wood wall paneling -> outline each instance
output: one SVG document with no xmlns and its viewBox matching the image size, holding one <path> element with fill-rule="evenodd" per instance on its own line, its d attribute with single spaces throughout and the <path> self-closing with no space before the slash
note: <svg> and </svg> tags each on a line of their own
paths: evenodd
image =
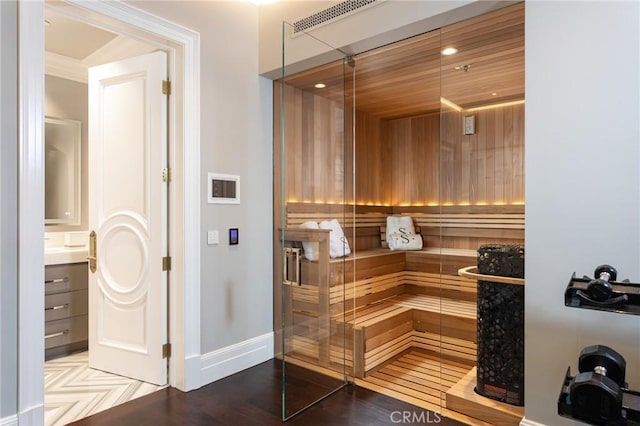
<svg viewBox="0 0 640 426">
<path fill-rule="evenodd" d="M 442 113 L 442 123 L 443 129 L 440 152 L 441 200 L 442 204 L 520 204 L 524 202 L 524 104 L 519 104 L 467 112 L 448 109 Z M 475 135 L 462 135 L 462 124 L 464 115 L 475 115 Z"/>
<path fill-rule="evenodd" d="M 352 204 L 350 178 L 355 178 L 355 200 L 357 204 L 382 205 L 449 205 L 508 204 L 524 202 L 524 104 L 511 105 L 464 112 L 443 106 L 443 113 L 387 120 L 360 111 L 356 111 L 355 150 L 355 177 L 352 167 L 350 142 L 345 141 L 342 126 L 344 112 L 342 106 L 331 100 L 287 86 L 286 95 L 286 128 L 285 199 L 301 202 L 344 203 Z M 474 115 L 476 134 L 463 136 L 463 117 L 469 114 Z M 279 145 L 275 152 L 279 155 Z"/>
<path fill-rule="evenodd" d="M 438 203 L 439 179 L 439 151 L 440 121 L 438 113 L 423 116 L 406 118 L 389 121 L 387 137 L 392 164 L 391 169 L 392 205 L 425 205 Z"/>
<path fill-rule="evenodd" d="M 387 140 L 387 121 L 361 111 L 356 111 L 356 118 L 355 139 L 356 171 L 355 180 L 356 202 L 360 204 L 391 205 L 393 192 L 392 181 L 392 151 Z"/>
<path fill-rule="evenodd" d="M 343 121 L 344 111 L 342 104 L 337 102 L 285 84 L 285 159 L 284 163 L 285 177 L 285 200 L 311 202 L 340 203 L 345 202 L 345 145 Z M 281 144 L 279 131 L 275 131 L 277 137 L 274 148 L 275 169 L 281 168 Z M 279 103 L 274 112 L 276 127 L 280 127 L 280 108 Z M 275 83 L 276 93 L 279 93 L 280 83 Z M 276 186 L 280 183 L 274 182 Z"/>
</svg>

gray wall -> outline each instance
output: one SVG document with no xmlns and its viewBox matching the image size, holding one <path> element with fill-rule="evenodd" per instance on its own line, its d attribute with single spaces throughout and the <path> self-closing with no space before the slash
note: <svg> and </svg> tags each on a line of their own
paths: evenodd
<svg viewBox="0 0 640 426">
<path fill-rule="evenodd" d="M 0 186 L 0 419 L 17 413 L 17 274 L 17 187 L 18 165 L 17 108 L 17 4 L 13 1 L 0 1 Z"/>
<path fill-rule="evenodd" d="M 567 308 L 563 306 L 563 293 L 572 272 L 592 275 L 595 265 L 611 262 L 624 278 L 640 282 L 640 211 L 639 192 L 640 161 L 639 26 L 640 6 L 638 2 L 526 2 L 526 9 L 526 263 L 526 419 L 546 424 L 566 424 L 555 413 L 561 381 L 568 365 L 576 370 L 579 351 L 586 345 L 600 343 L 614 347 L 626 357 L 630 387 L 640 388 L 640 321 L 638 317 Z"/>
<path fill-rule="evenodd" d="M 88 182 L 87 178 L 88 166 L 87 158 L 88 148 L 87 142 L 88 122 L 88 85 L 83 83 L 57 77 L 45 75 L 45 115 L 49 117 L 81 121 L 81 194 L 82 199 L 81 212 L 82 218 L 80 226 L 58 225 L 51 225 L 45 226 L 45 231 L 50 232 L 87 230 L 88 216 Z"/>
<path fill-rule="evenodd" d="M 273 331 L 272 298 L 272 123 L 271 83 L 258 75 L 258 7 L 248 2 L 143 2 L 134 2 L 135 6 L 199 32 L 201 45 L 201 220 L 201 350 L 203 354 Z M 207 203 L 207 172 L 241 175 L 241 205 L 215 205 Z M 220 231 L 220 245 L 206 246 L 206 231 L 215 229 Z M 240 245 L 232 247 L 228 245 L 228 228 L 239 227 Z"/>
</svg>

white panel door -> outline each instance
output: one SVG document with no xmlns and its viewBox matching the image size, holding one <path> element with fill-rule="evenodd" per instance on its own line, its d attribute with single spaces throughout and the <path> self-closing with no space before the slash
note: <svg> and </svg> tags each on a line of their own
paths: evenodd
<svg viewBox="0 0 640 426">
<path fill-rule="evenodd" d="M 165 51 L 155 53 L 90 68 L 89 73 L 89 227 L 96 232 L 96 270 L 89 273 L 89 359 L 90 367 L 157 384 L 167 384 L 167 361 L 162 354 L 162 346 L 167 340 L 167 302 L 166 298 L 167 272 L 162 272 L 162 259 L 167 250 L 167 185 L 162 180 L 162 170 L 167 161 L 167 101 L 162 92 L 162 82 L 167 77 L 167 59 Z"/>
</svg>

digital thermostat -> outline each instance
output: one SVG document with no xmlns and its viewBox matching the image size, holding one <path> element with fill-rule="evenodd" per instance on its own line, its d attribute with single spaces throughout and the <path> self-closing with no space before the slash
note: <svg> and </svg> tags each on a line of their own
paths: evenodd
<svg viewBox="0 0 640 426">
<path fill-rule="evenodd" d="M 229 231 L 229 245 L 238 245 L 239 243 L 239 232 L 238 228 L 230 228 Z"/>
</svg>

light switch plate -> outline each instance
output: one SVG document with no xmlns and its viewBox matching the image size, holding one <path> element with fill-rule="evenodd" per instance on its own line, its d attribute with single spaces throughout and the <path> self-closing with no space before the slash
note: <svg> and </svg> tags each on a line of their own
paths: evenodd
<svg viewBox="0 0 640 426">
<path fill-rule="evenodd" d="M 210 245 L 219 244 L 219 231 L 217 230 L 209 230 L 211 231 L 207 231 L 207 244 Z"/>
</svg>

